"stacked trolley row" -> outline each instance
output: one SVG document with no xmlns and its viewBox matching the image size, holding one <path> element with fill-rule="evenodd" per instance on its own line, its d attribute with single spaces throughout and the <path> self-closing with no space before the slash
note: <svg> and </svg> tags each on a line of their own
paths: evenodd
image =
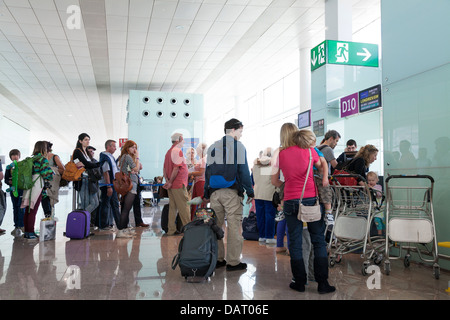
<svg viewBox="0 0 450 320">
<path fill-rule="evenodd" d="M 334 195 L 334 200 L 333 207 L 335 211 L 335 219 L 328 246 L 329 252 L 329 264 L 331 268 L 337 263 L 339 263 L 344 255 L 351 253 L 360 253 L 364 261 L 362 267 L 362 274 L 367 275 L 367 269 L 371 263 L 380 264 L 383 260 L 383 253 L 385 245 L 385 238 L 379 234 L 371 235 L 371 228 L 374 217 L 379 211 L 379 207 L 374 196 L 373 190 L 369 188 L 367 184 L 361 186 L 356 183 L 357 179 L 365 181 L 360 175 L 350 174 L 331 175 L 331 185 Z"/>
<path fill-rule="evenodd" d="M 388 276 L 391 270 L 390 259 L 401 259 L 402 255 L 402 251 L 406 251 L 404 258 L 404 264 L 407 268 L 410 263 L 411 252 L 417 252 L 419 257 L 423 261 L 433 263 L 433 272 L 436 279 L 438 279 L 440 274 L 440 269 L 438 263 L 438 244 L 436 238 L 435 222 L 432 202 L 434 181 L 433 177 L 426 175 L 397 175 L 386 178 L 386 231 L 385 262 L 385 272 Z M 393 244 L 398 250 L 398 255 L 390 256 L 394 249 L 390 248 Z M 407 185 L 406 180 L 413 180 L 414 186 Z M 431 256 L 431 259 L 424 258 L 424 255 Z"/>
</svg>

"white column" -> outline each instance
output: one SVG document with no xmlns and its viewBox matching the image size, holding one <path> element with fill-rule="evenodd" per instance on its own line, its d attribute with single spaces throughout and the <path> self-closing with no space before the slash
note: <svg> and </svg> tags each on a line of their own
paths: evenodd
<svg viewBox="0 0 450 320">
<path fill-rule="evenodd" d="M 300 65 L 299 69 L 300 77 L 300 112 L 306 111 L 311 109 L 311 69 L 310 54 L 311 48 L 302 48 L 299 53 Z"/>
<path fill-rule="evenodd" d="M 326 31 L 325 36 L 326 40 L 331 40 L 352 41 L 352 0 L 325 0 L 325 19 Z"/>
</svg>

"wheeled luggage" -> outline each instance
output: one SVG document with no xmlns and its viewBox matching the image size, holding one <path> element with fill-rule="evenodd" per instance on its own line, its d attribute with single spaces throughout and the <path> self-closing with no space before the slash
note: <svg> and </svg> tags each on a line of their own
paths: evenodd
<svg viewBox="0 0 450 320">
<path fill-rule="evenodd" d="M 64 233 L 65 236 L 71 239 L 84 239 L 90 236 L 90 231 L 91 215 L 89 211 L 82 209 L 77 209 L 77 192 L 75 186 L 73 186 L 72 211 L 68 214 L 66 222 L 66 230 Z"/>
<path fill-rule="evenodd" d="M 172 269 L 176 269 L 177 264 L 180 268 L 181 274 L 187 280 L 193 282 L 200 282 L 209 278 L 213 273 L 216 266 L 218 255 L 218 239 L 223 239 L 223 230 L 217 226 L 214 211 L 209 209 L 198 209 L 207 212 L 206 214 L 197 215 L 198 218 L 184 226 L 182 230 L 184 235 L 179 245 L 178 252 L 172 262 Z"/>
<path fill-rule="evenodd" d="M 75 210 L 71 212 L 67 215 L 66 229 L 65 236 L 71 239 L 83 239 L 89 237 L 90 233 L 90 212 L 83 210 Z"/>
</svg>

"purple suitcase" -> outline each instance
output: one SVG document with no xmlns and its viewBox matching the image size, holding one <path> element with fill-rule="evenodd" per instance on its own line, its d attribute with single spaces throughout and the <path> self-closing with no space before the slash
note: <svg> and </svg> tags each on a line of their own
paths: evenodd
<svg viewBox="0 0 450 320">
<path fill-rule="evenodd" d="M 67 215 L 66 229 L 65 236 L 71 239 L 82 239 L 87 238 L 90 234 L 90 212 L 83 210 L 75 210 L 71 212 Z"/>
</svg>

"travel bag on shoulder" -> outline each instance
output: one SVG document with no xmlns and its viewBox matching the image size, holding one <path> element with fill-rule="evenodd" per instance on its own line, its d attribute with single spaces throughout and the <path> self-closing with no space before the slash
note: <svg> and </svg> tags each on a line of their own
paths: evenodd
<svg viewBox="0 0 450 320">
<path fill-rule="evenodd" d="M 123 163 L 124 163 L 122 160 L 122 165 L 119 172 L 116 173 L 113 182 L 114 189 L 119 195 L 124 196 L 131 190 L 133 186 L 132 183 L 130 176 L 122 171 Z"/>
<path fill-rule="evenodd" d="M 81 180 L 82 175 L 86 169 L 83 167 L 78 168 L 74 161 L 73 160 L 73 156 L 72 154 L 71 159 L 68 163 L 65 164 L 65 168 L 62 176 L 62 180 L 71 181 L 77 181 Z"/>
<path fill-rule="evenodd" d="M 301 196 L 299 204 L 298 219 L 304 222 L 313 222 L 317 221 L 321 219 L 321 209 L 318 198 L 316 198 L 316 202 L 315 205 L 311 206 L 306 206 L 302 204 L 302 201 L 304 194 L 311 167 L 312 161 L 312 157 L 311 150 L 309 147 L 309 152 L 310 158 L 307 171 L 306 177 Z"/>
</svg>

